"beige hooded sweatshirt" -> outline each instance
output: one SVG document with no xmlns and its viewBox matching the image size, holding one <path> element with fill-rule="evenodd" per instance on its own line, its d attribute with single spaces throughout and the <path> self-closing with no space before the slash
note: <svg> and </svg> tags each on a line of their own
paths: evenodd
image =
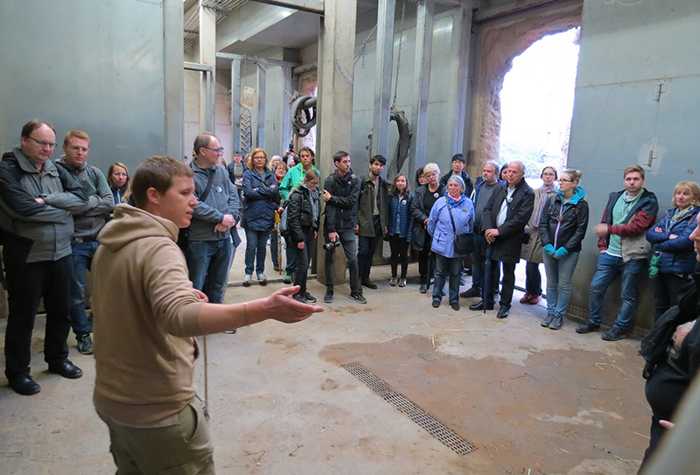
<svg viewBox="0 0 700 475">
<path fill-rule="evenodd" d="M 198 323 L 199 306 L 189 278 L 185 259 L 176 243 L 179 228 L 172 222 L 123 203 L 115 208 L 114 217 L 99 234 L 100 245 L 92 262 L 93 287 L 92 304 L 94 319 L 94 350 L 96 365 L 94 400 L 97 413 L 121 425 L 136 427 L 168 426 L 194 396 L 193 372 L 197 349 L 195 337 L 201 333 Z"/>
</svg>

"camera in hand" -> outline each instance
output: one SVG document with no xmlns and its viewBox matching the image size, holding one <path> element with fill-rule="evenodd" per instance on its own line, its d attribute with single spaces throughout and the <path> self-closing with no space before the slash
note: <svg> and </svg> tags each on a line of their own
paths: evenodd
<svg viewBox="0 0 700 475">
<path fill-rule="evenodd" d="M 330 251 L 337 247 L 339 247 L 341 244 L 339 240 L 335 240 L 337 241 L 332 241 L 326 242 L 323 246 L 326 251 Z"/>
</svg>

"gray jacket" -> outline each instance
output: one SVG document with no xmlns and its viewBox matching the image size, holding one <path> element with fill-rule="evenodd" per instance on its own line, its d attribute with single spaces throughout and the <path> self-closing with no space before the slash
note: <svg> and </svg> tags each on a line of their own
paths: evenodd
<svg viewBox="0 0 700 475">
<path fill-rule="evenodd" d="M 82 188 L 88 193 L 88 202 L 80 212 L 74 215 L 74 238 L 94 239 L 105 224 L 109 217 L 114 206 L 114 197 L 106 179 L 101 170 L 88 164 L 81 168 L 73 168 L 62 159 L 56 162 L 56 166 L 61 166 L 83 185 Z"/>
<path fill-rule="evenodd" d="M 53 161 L 46 161 L 43 168 L 40 172 L 31 160 L 25 156 L 18 147 L 5 154 L 0 162 L 0 222 L 4 231 L 9 234 L 32 242 L 26 261 L 28 263 L 46 261 L 55 261 L 71 254 L 71 240 L 74 229 L 72 213 L 77 213 L 84 209 L 87 201 L 87 196 L 81 185 L 62 169 L 57 168 Z M 46 204 L 36 203 L 35 198 L 42 198 Z"/>
<path fill-rule="evenodd" d="M 192 161 L 191 166 L 194 172 L 195 194 L 199 198 L 203 195 L 207 185 L 209 174 L 213 173 L 212 184 L 209 194 L 204 201 L 200 201 L 194 210 L 190 230 L 189 240 L 194 241 L 210 241 L 230 238 L 229 232 L 222 233 L 214 230 L 215 226 L 221 222 L 225 214 L 232 214 L 238 225 L 240 218 L 240 201 L 236 187 L 230 180 L 228 173 L 224 167 L 218 166 L 207 169 L 199 167 L 196 162 Z"/>
</svg>

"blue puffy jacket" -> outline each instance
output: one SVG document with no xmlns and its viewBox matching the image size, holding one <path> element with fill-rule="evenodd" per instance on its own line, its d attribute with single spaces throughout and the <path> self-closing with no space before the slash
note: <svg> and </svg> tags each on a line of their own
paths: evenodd
<svg viewBox="0 0 700 475">
<path fill-rule="evenodd" d="M 243 175 L 243 194 L 244 200 L 243 227 L 247 229 L 258 231 L 270 231 L 274 225 L 274 212 L 278 209 L 280 201 L 280 197 L 278 185 L 273 173 L 267 170 L 261 175 L 251 170 L 247 169 Z"/>
<path fill-rule="evenodd" d="M 405 196 L 392 195 L 389 204 L 389 211 L 388 234 L 391 236 L 398 235 L 403 239 L 410 242 L 411 238 L 412 216 L 411 218 L 410 209 L 412 197 L 410 194 Z"/>
<path fill-rule="evenodd" d="M 431 250 L 435 253 L 448 258 L 459 257 L 454 254 L 453 246 L 456 234 L 471 233 L 473 230 L 474 208 L 471 200 L 463 195 L 458 202 L 447 196 L 443 196 L 438 199 L 433 206 L 430 212 L 427 229 L 432 238 L 432 245 Z M 453 229 L 450 213 L 448 207 L 451 208 L 452 216 L 454 220 L 455 228 Z"/>
<path fill-rule="evenodd" d="M 696 260 L 693 244 L 689 237 L 696 225 L 696 218 L 700 208 L 696 208 L 678 222 L 672 223 L 671 219 L 676 209 L 672 208 L 667 211 L 656 224 L 646 232 L 646 238 L 654 246 L 654 251 L 661 256 L 658 265 L 660 273 L 689 274 L 694 272 Z M 677 239 L 668 239 L 671 234 L 677 235 Z"/>
</svg>

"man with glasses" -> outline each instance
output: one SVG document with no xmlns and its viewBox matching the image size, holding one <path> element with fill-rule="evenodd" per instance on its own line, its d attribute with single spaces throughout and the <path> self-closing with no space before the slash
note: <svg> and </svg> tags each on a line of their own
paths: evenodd
<svg viewBox="0 0 700 475">
<path fill-rule="evenodd" d="M 71 324 L 76 337 L 78 350 L 81 354 L 92 355 L 93 347 L 91 338 L 92 324 L 86 313 L 86 277 L 98 245 L 97 236 L 99 232 L 106 223 L 114 207 L 114 198 L 106 178 L 100 169 L 87 163 L 90 141 L 88 134 L 81 130 L 70 130 L 64 138 L 63 149 L 65 154 L 61 160 L 57 161 L 56 165 L 63 168 L 86 187 L 89 201 L 84 210 L 74 217 L 74 233 L 72 241 L 72 253 L 73 277 L 71 285 Z"/>
<path fill-rule="evenodd" d="M 238 194 L 225 168 L 217 164 L 224 151 L 217 137 L 209 133 L 202 133 L 195 138 L 193 149 L 194 158 L 191 165 L 194 174 L 195 192 L 198 202 L 193 212 L 186 249 L 186 256 L 190 278 L 195 288 L 205 293 L 211 303 L 222 303 L 233 253 L 230 229 L 236 226 L 240 216 L 240 204 Z"/>
<path fill-rule="evenodd" d="M 481 228 L 487 245 L 485 270 L 482 287 L 482 300 L 470 306 L 470 310 L 490 310 L 494 308 L 494 294 L 492 274 L 500 263 L 503 270 L 503 283 L 500 296 L 500 302 L 497 318 L 501 319 L 509 316 L 515 283 L 515 267 L 520 258 L 521 248 L 524 236 L 524 229 L 529 220 L 534 207 L 534 192 L 524 179 L 525 167 L 521 161 L 513 161 L 507 164 L 504 176 L 508 187 L 498 187 L 491 196 L 483 212 Z"/>
<path fill-rule="evenodd" d="M 80 378 L 83 372 L 68 359 L 67 337 L 70 327 L 71 281 L 72 277 L 71 244 L 74 228 L 72 213 L 81 212 L 85 207 L 88 197 L 79 184 L 63 168 L 57 167 L 50 159 L 56 145 L 55 129 L 44 121 L 33 120 L 22 126 L 20 146 L 4 154 L 0 163 L 0 226 L 3 230 L 3 257 L 6 267 L 9 303 L 9 312 L 5 338 L 5 373 L 11 388 L 21 395 L 37 394 L 41 388 L 30 376 L 31 344 L 32 334 L 37 308 L 42 297 L 46 311 L 46 324 L 44 344 L 44 357 L 50 372 L 72 379 Z"/>
</svg>

